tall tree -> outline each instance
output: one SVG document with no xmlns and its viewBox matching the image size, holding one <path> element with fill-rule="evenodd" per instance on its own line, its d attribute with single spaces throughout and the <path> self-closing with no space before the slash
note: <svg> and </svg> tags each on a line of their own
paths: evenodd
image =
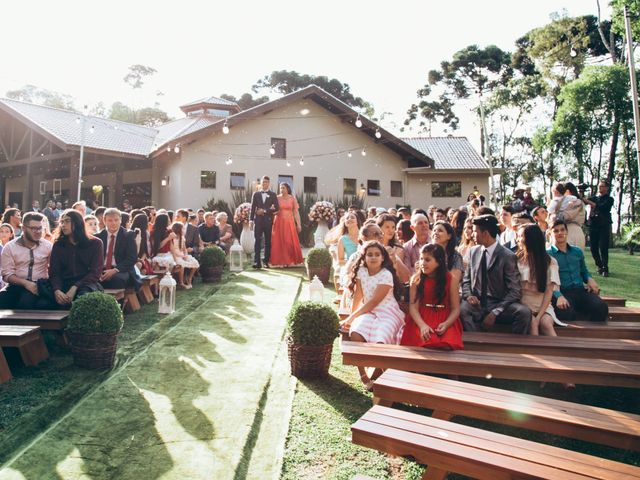
<svg viewBox="0 0 640 480">
<path fill-rule="evenodd" d="M 151 67 L 139 64 L 129 66 L 129 72 L 123 78 L 124 82 L 131 86 L 134 89 L 141 89 L 146 81 L 147 78 L 153 76 L 157 71 L 156 69 Z"/>
<path fill-rule="evenodd" d="M 72 96 L 37 87 L 33 85 L 28 84 L 16 90 L 11 90 L 6 92 L 7 99 L 9 98 L 25 102 L 48 106 L 63 109 L 75 111 L 74 100 Z"/>
<path fill-rule="evenodd" d="M 244 110 L 260 105 L 269 101 L 269 97 L 267 96 L 253 97 L 252 93 L 244 93 L 238 98 L 232 95 L 228 94 L 222 94 L 220 97 L 223 99 L 231 101 L 237 103 L 241 110 Z"/>
</svg>

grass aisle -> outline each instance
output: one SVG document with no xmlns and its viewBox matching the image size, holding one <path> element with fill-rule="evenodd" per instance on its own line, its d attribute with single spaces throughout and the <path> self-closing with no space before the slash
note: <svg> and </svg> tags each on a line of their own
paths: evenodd
<svg viewBox="0 0 640 480">
<path fill-rule="evenodd" d="M 114 478 L 123 479 L 156 478 L 243 478 L 250 469 L 253 447 L 266 428 L 277 428 L 268 422 L 263 426 L 261 408 L 265 407 L 284 327 L 284 318 L 298 291 L 300 280 L 298 276 L 267 271 L 249 272 L 233 277 L 205 302 L 82 401 L 64 418 L 0 471 L 0 478 Z"/>
</svg>

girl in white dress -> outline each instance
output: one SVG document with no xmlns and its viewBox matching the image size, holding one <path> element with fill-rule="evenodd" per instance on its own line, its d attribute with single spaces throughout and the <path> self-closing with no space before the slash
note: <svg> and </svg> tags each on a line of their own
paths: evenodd
<svg viewBox="0 0 640 480">
<path fill-rule="evenodd" d="M 173 233 L 175 234 L 175 238 L 172 240 L 174 245 L 171 251 L 174 257 L 175 262 L 185 270 L 186 275 L 184 275 L 184 286 L 188 289 L 192 288 L 192 282 L 196 271 L 199 267 L 199 262 L 192 256 L 187 253 L 186 248 L 186 243 L 183 232 L 183 224 L 179 222 L 173 223 L 171 228 Z"/>
<path fill-rule="evenodd" d="M 350 341 L 390 344 L 398 344 L 404 322 L 404 315 L 397 302 L 401 285 L 396 276 L 393 264 L 385 247 L 379 241 L 370 241 L 363 244 L 351 273 L 348 287 L 353 296 L 352 312 L 341 324 L 349 327 Z M 379 369 L 375 369 L 370 377 L 362 366 L 358 368 L 362 382 L 368 389 L 372 389 L 372 382 L 383 372 Z"/>
</svg>

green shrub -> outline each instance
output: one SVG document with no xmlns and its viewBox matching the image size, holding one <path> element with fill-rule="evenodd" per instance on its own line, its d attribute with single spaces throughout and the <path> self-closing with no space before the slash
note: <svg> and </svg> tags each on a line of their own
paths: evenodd
<svg viewBox="0 0 640 480">
<path fill-rule="evenodd" d="M 309 301 L 306 301 L 294 304 L 287 318 L 288 328 L 288 332 L 291 337 L 294 344 L 299 345 L 326 345 L 332 343 L 339 333 L 339 319 L 337 314 L 331 306 L 319 302 Z"/>
<path fill-rule="evenodd" d="M 81 296 L 73 301 L 69 316 L 67 327 L 70 331 L 81 333 L 111 333 L 121 331 L 123 324 L 123 317 L 121 309 L 114 297 L 110 295 L 100 292 L 93 292 Z"/>
<path fill-rule="evenodd" d="M 226 262 L 226 254 L 220 247 L 216 246 L 207 246 L 200 254 L 199 260 L 201 268 L 209 268 L 213 267 L 224 266 Z"/>
<path fill-rule="evenodd" d="M 332 266 L 332 257 L 327 248 L 313 248 L 308 251 L 306 258 L 306 263 L 307 267 L 312 268 L 324 268 Z"/>
<path fill-rule="evenodd" d="M 632 255 L 634 251 L 640 247 L 640 223 L 628 223 L 622 226 L 621 244 L 627 248 Z"/>
</svg>

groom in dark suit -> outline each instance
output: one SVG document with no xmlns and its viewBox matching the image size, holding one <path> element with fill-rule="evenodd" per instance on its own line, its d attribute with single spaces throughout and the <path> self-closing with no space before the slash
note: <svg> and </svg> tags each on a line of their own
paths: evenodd
<svg viewBox="0 0 640 480">
<path fill-rule="evenodd" d="M 491 330 L 494 324 L 511 324 L 513 333 L 528 334 L 531 318 L 531 310 L 519 302 L 522 296 L 519 270 L 515 254 L 497 242 L 496 238 L 499 231 L 497 218 L 492 215 L 481 215 L 473 219 L 473 234 L 477 245 L 471 249 L 467 268 L 462 283 L 462 297 L 460 317 L 465 331 Z"/>
<path fill-rule="evenodd" d="M 263 258 L 264 266 L 269 267 L 273 214 L 278 211 L 279 207 L 278 200 L 276 194 L 269 190 L 270 180 L 269 176 L 263 176 L 261 180 L 261 189 L 255 192 L 252 196 L 250 218 L 251 224 L 254 225 L 255 243 L 254 261 L 253 268 L 258 269 L 262 268 L 260 255 L 262 246 L 262 237 L 264 236 L 265 245 L 264 260 Z"/>
</svg>

